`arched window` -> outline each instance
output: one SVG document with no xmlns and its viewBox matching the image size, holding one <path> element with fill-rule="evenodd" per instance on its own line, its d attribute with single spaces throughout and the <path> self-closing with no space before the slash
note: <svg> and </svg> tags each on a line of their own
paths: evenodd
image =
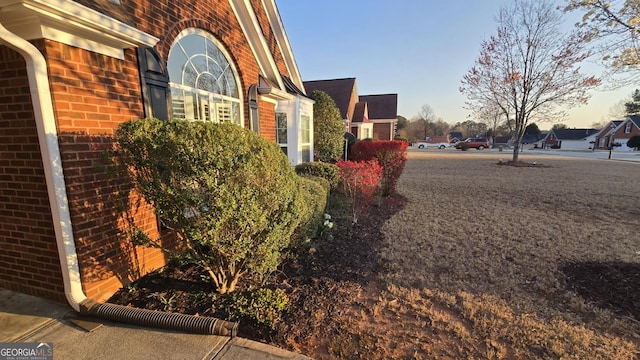
<svg viewBox="0 0 640 360">
<path fill-rule="evenodd" d="M 199 29 L 191 28 L 181 32 L 172 45 L 169 55 L 167 66 L 169 74 L 172 104 L 172 117 L 177 118 L 219 122 L 230 122 L 243 126 L 241 106 L 242 101 L 238 73 L 229 55 L 221 44 L 211 34 Z"/>
</svg>

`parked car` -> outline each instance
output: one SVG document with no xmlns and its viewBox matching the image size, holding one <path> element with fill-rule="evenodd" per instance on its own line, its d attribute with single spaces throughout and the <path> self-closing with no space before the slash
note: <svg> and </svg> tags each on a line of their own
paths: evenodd
<svg viewBox="0 0 640 360">
<path fill-rule="evenodd" d="M 479 150 L 484 150 L 485 148 L 489 148 L 489 139 L 487 138 L 469 138 L 464 141 L 459 142 L 455 145 L 456 149 L 462 149 L 475 148 Z"/>
<path fill-rule="evenodd" d="M 414 145 L 416 146 L 420 149 L 429 148 L 433 148 L 444 149 L 450 145 L 447 137 L 428 137 L 428 138 L 424 140 L 420 140 Z"/>
</svg>

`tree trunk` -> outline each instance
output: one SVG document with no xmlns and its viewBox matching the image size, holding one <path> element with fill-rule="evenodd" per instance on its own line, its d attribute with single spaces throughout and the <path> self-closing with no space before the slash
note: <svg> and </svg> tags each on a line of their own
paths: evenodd
<svg viewBox="0 0 640 360">
<path fill-rule="evenodd" d="M 519 157 L 520 147 L 520 142 L 518 141 L 514 144 L 513 159 L 512 157 L 513 162 L 517 162 Z"/>
</svg>

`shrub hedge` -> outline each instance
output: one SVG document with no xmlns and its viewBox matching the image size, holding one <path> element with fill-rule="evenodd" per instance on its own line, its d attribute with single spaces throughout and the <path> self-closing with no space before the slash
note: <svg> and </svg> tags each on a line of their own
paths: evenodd
<svg viewBox="0 0 640 360">
<path fill-rule="evenodd" d="M 305 175 L 300 177 L 302 205 L 300 213 L 301 221 L 297 232 L 304 237 L 313 237 L 317 235 L 321 225 L 322 225 L 330 188 L 329 182 L 324 178 L 313 176 Z"/>
<path fill-rule="evenodd" d="M 408 144 L 403 141 L 394 140 L 390 141 L 359 141 L 352 146 L 351 153 L 351 157 L 353 161 L 368 161 L 375 158 L 383 168 L 383 177 L 381 183 L 381 192 L 383 196 L 387 196 L 394 192 L 396 187 L 397 182 L 404 168 L 407 158 L 407 148 Z"/>
<path fill-rule="evenodd" d="M 121 124 L 115 133 L 116 145 L 114 160 L 128 170 L 134 185 L 148 203 L 153 205 L 163 222 L 175 231 L 181 248 L 188 252 L 208 273 L 220 293 L 233 291 L 242 274 L 262 274 L 275 270 L 280 260 L 281 250 L 289 244 L 293 232 L 300 223 L 301 195 L 299 179 L 278 146 L 262 138 L 255 133 L 232 124 L 218 124 L 198 121 L 144 119 Z M 146 239 L 149 245 L 159 244 L 152 239 Z"/>
<path fill-rule="evenodd" d="M 302 163 L 296 166 L 295 170 L 298 175 L 307 175 L 319 177 L 326 179 L 329 182 L 331 190 L 335 190 L 338 185 L 339 181 L 338 167 L 334 164 L 316 161 L 317 162 L 310 162 Z"/>
</svg>

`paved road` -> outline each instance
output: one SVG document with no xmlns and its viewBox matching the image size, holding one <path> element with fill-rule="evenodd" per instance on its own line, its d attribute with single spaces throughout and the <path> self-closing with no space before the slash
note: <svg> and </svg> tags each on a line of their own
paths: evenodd
<svg viewBox="0 0 640 360">
<path fill-rule="evenodd" d="M 609 155 L 609 151 L 600 151 L 561 150 L 526 149 L 524 149 L 521 154 L 526 156 L 529 155 L 536 155 L 557 156 L 583 158 L 608 160 Z M 613 151 L 611 160 L 636 162 L 640 163 L 640 151 L 636 152 L 620 151 Z M 408 149 L 413 153 L 448 153 L 452 154 L 461 151 L 452 148 L 448 148 L 443 150 L 437 149 L 418 149 L 414 147 Z M 512 149 L 506 149 L 501 152 L 497 149 L 486 149 L 481 152 L 472 150 L 469 150 L 469 154 L 481 153 L 487 155 L 495 155 L 499 154 L 506 158 L 510 156 L 512 152 Z"/>
</svg>

